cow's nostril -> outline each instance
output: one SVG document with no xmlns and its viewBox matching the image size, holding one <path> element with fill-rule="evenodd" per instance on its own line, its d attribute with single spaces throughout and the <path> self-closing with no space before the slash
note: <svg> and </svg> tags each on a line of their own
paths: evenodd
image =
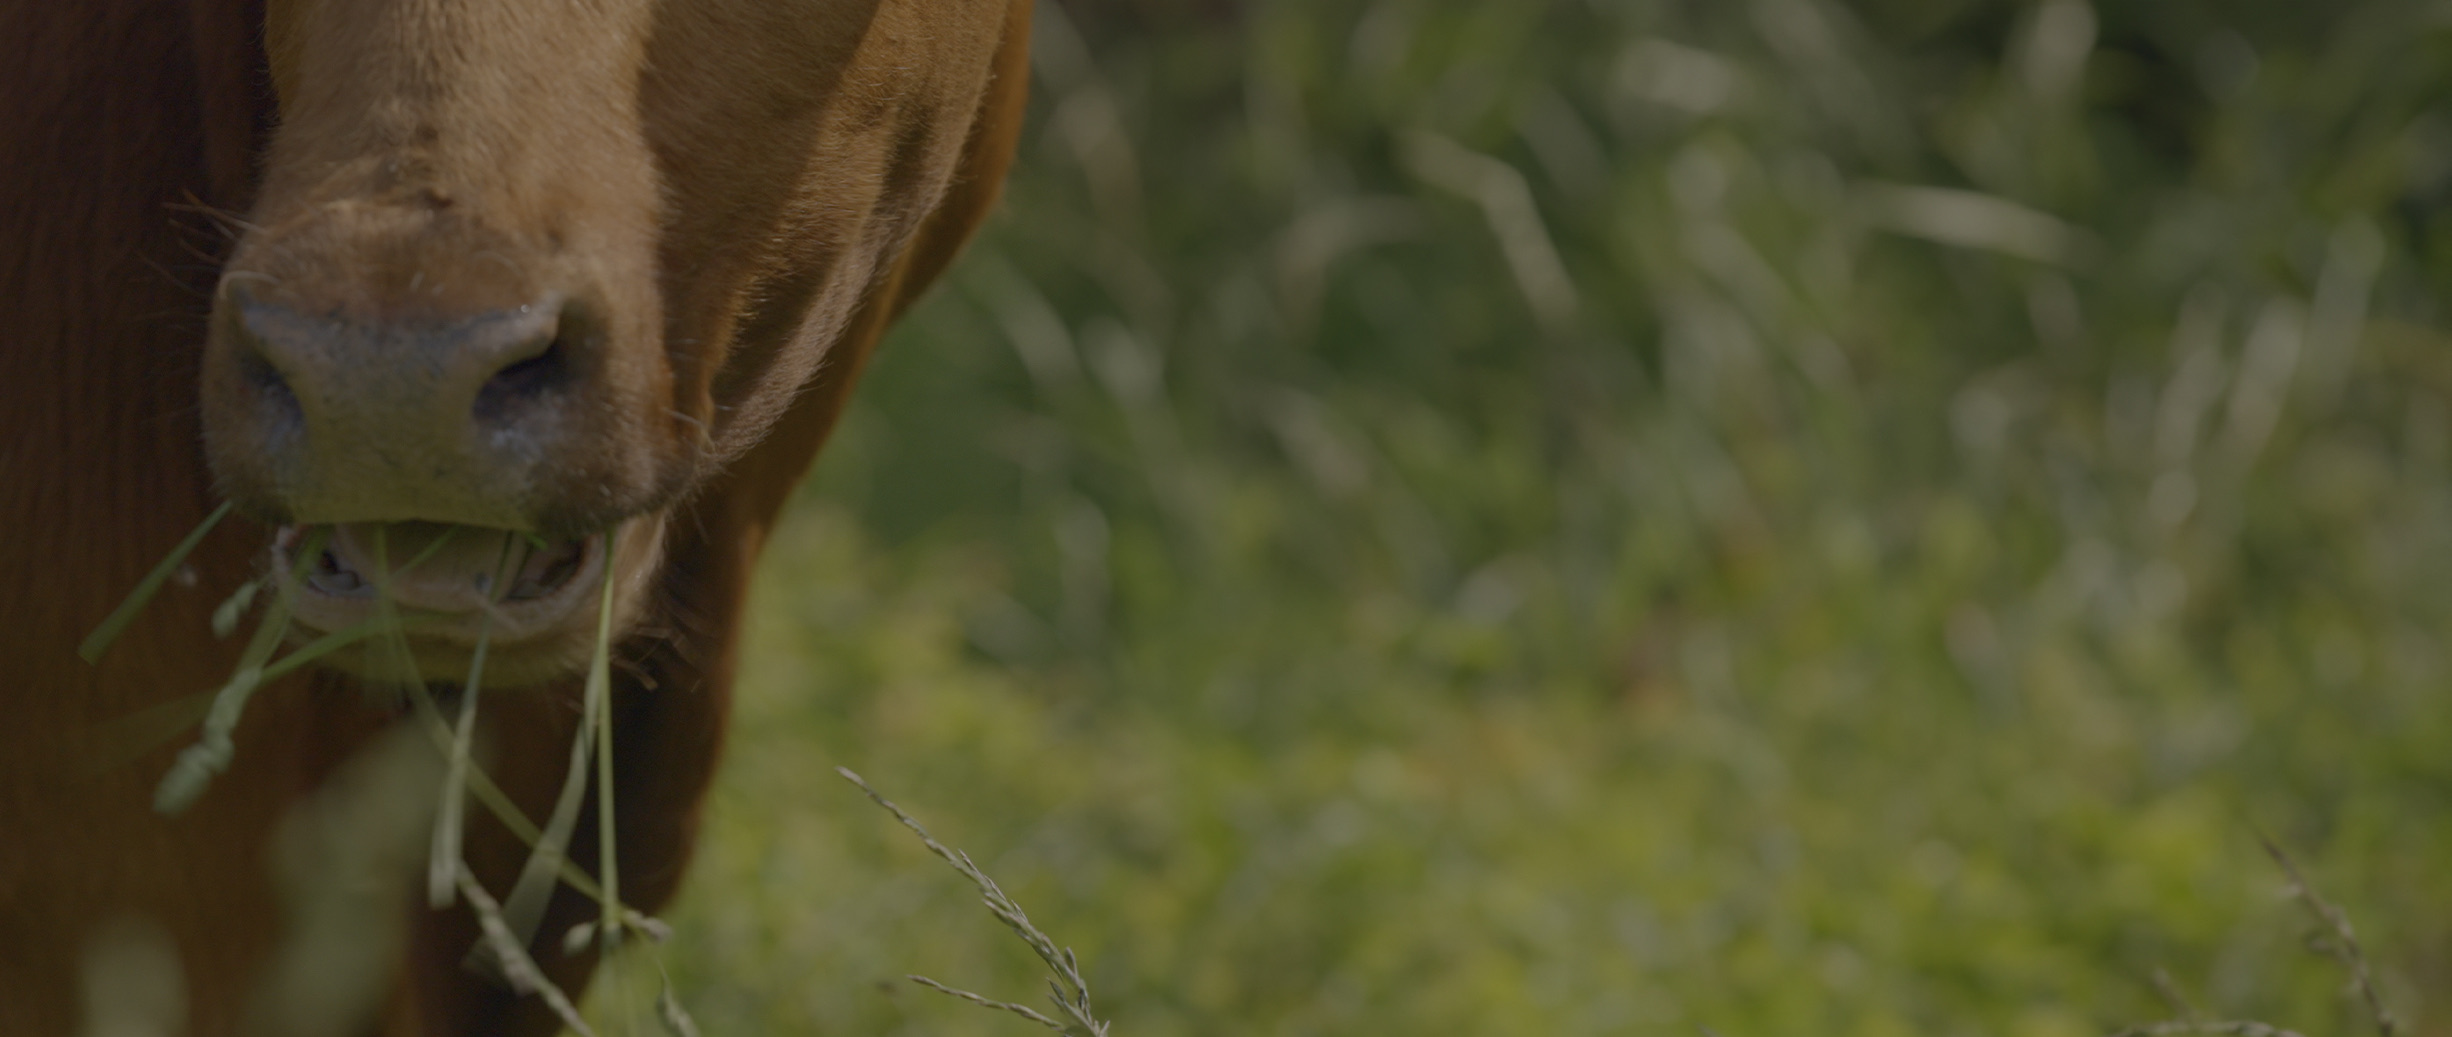
<svg viewBox="0 0 2452 1037">
<path fill-rule="evenodd" d="M 549 388 L 567 373 L 566 348 L 557 337 L 540 353 L 507 366 L 493 376 L 480 392 L 506 396 L 529 395 Z"/>
<path fill-rule="evenodd" d="M 499 423 L 516 420 L 522 412 L 544 397 L 568 384 L 572 377 L 570 350 L 563 335 L 557 334 L 545 343 L 543 348 L 498 370 L 479 388 L 474 413 L 480 422 Z"/>
<path fill-rule="evenodd" d="M 252 386 L 263 391 L 276 391 L 286 394 L 290 392 L 287 382 L 276 367 L 255 350 L 247 350 L 239 359 L 240 374 Z"/>
<path fill-rule="evenodd" d="M 271 433 L 297 430 L 304 421 L 301 404 L 294 388 L 278 366 L 265 354 L 263 337 L 246 317 L 252 303 L 243 295 L 238 295 L 243 307 L 239 312 L 236 340 L 239 346 L 236 365 L 239 380 L 257 396 L 264 431 Z"/>
</svg>

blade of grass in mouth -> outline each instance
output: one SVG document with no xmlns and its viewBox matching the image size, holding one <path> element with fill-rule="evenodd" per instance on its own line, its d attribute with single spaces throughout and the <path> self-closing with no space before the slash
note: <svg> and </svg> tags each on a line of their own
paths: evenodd
<svg viewBox="0 0 2452 1037">
<path fill-rule="evenodd" d="M 225 501 L 217 507 L 144 577 L 130 593 L 79 645 L 78 653 L 85 662 L 92 663 L 117 638 L 207 535 L 232 509 L 231 502 Z"/>
<path fill-rule="evenodd" d="M 615 535 L 607 533 L 605 549 L 608 565 L 604 565 L 599 607 L 599 635 L 584 694 L 581 721 L 573 738 L 565 781 L 546 825 L 504 905 L 504 915 L 521 941 L 533 940 L 577 820 L 587 783 L 591 750 L 598 739 L 596 725 L 609 722 L 605 701 L 609 696 L 609 629 L 615 571 L 609 561 L 614 555 Z M 601 898 L 612 912 L 619 899 L 609 887 Z"/>
<path fill-rule="evenodd" d="M 605 951 L 611 951 L 620 933 L 620 895 L 615 837 L 615 801 L 612 748 L 613 720 L 610 714 L 609 691 L 610 626 L 613 601 L 610 559 L 611 540 L 608 536 L 608 563 L 605 567 L 597 619 L 596 642 L 587 677 L 586 698 L 596 702 L 597 774 L 599 816 L 599 871 L 603 893 L 599 934 Z"/>
<path fill-rule="evenodd" d="M 106 722 L 95 729 L 89 764 L 81 773 L 86 777 L 97 776 L 134 762 L 163 741 L 204 720 L 223 689 L 217 688 L 186 695 Z M 328 654 L 363 641 L 383 630 L 381 619 L 372 617 L 350 626 L 324 634 L 284 656 L 262 665 L 258 685 L 273 682 Z M 227 637 L 263 587 L 279 582 L 270 574 L 248 583 L 216 610 L 214 622 L 216 637 Z M 434 622 L 435 616 L 400 620 L 402 626 L 410 630 Z"/>
<path fill-rule="evenodd" d="M 465 789 L 518 839 L 532 848 L 549 845 L 549 832 L 540 829 L 472 759 L 465 773 Z M 408 687 L 416 713 L 439 751 L 450 754 L 458 737 L 454 725 L 446 721 L 437 703 L 420 681 L 412 681 Z M 299 655 L 318 654 L 384 631 L 386 623 L 380 612 L 380 593 L 378 615 L 341 633 L 332 634 L 295 654 Z M 595 879 L 575 867 L 559 851 L 551 858 L 556 862 L 552 874 L 584 897 L 601 902 L 607 899 Z M 625 926 L 653 931 L 657 925 L 652 918 L 613 901 Z M 600 602 L 600 627 L 609 627 L 609 576 L 605 602 Z M 602 638 L 605 661 L 609 664 L 609 640 Z M 413 627 L 417 620 L 397 620 L 400 627 Z M 512 559 L 509 566 L 514 568 L 525 555 Z M 278 669 L 292 660 L 286 658 L 271 669 Z M 589 737 L 589 731 L 582 726 L 580 737 Z M 537 538 L 523 533 L 533 544 Z M 605 677 L 609 687 L 609 665 Z"/>
<path fill-rule="evenodd" d="M 226 638 L 233 632 L 268 581 L 268 577 L 260 577 L 243 584 L 216 608 L 211 618 L 211 627 L 216 638 Z"/>
<path fill-rule="evenodd" d="M 457 877 L 461 864 L 464 831 L 463 818 L 475 719 L 490 638 L 492 611 L 490 604 L 496 587 L 507 593 L 509 582 L 501 577 L 513 557 L 513 539 L 506 537 L 494 568 L 487 594 L 489 606 L 481 616 L 478 637 L 461 697 L 459 715 L 450 740 L 446 773 L 430 848 L 428 884 L 428 905 L 438 909 L 449 905 L 457 891 Z"/>
<path fill-rule="evenodd" d="M 413 569 L 429 560 L 447 544 L 464 526 L 448 526 L 398 570 L 403 572 Z M 378 527 L 376 532 L 378 551 L 378 568 L 382 566 L 383 547 L 385 538 L 384 527 Z M 386 580 L 390 571 L 386 570 Z"/>
<path fill-rule="evenodd" d="M 451 756 L 447 789 L 470 791 L 534 850 L 501 918 L 523 943 L 531 941 L 556 876 L 603 907 L 597 930 L 609 948 L 623 927 L 654 924 L 619 902 L 612 796 L 609 666 L 613 585 L 609 567 L 600 592 L 597 640 L 586 683 L 581 724 L 575 733 L 569 776 L 549 824 L 540 832 L 468 758 L 475 710 L 491 626 L 482 625 L 458 724 L 436 730 Z M 156 809 L 175 814 L 193 803 L 235 756 L 231 734 L 255 690 L 339 648 L 380 637 L 398 677 L 430 711 L 432 705 L 404 635 L 412 624 L 399 616 L 390 596 L 386 529 L 376 528 L 377 614 L 355 625 L 326 634 L 275 662 L 271 658 L 289 630 L 296 587 L 323 551 L 333 530 L 321 528 L 305 535 L 294 555 L 289 580 L 253 580 L 215 610 L 216 634 L 226 635 L 249 607 L 266 581 L 277 591 L 235 671 L 204 708 L 205 729 L 197 743 L 182 753 L 156 790 Z M 88 663 L 101 655 L 231 508 L 225 501 L 188 534 L 78 647 Z M 595 749 L 600 797 L 600 850 L 604 871 L 601 884 L 570 866 L 565 851 L 585 788 L 590 750 Z M 470 878 L 460 860 L 458 796 L 447 793 L 448 824 L 438 822 L 430 887 L 439 882 L 462 888 Z M 203 696 L 191 696 L 130 718 L 149 730 L 171 717 L 183 727 Z M 435 555 L 457 530 L 449 528 L 401 567 L 411 569 Z M 534 550 L 547 545 L 530 534 L 525 539 Z M 139 735 L 147 748 L 156 739 Z"/>
<path fill-rule="evenodd" d="M 542 840 L 542 831 L 473 759 L 466 775 L 466 790 L 521 843 L 533 848 Z M 431 697 L 427 696 L 417 703 L 416 713 L 438 751 L 448 753 L 455 736 L 452 726 L 447 722 Z M 561 881 L 591 900 L 602 900 L 602 891 L 591 877 L 564 860 L 559 871 Z M 635 928 L 645 916 L 624 908 L 626 917 Z"/>
<path fill-rule="evenodd" d="M 490 634 L 490 615 L 480 621 L 479 635 L 472 658 L 469 675 L 461 694 L 460 709 L 449 746 L 446 773 L 430 848 L 428 884 L 428 905 L 437 909 L 449 905 L 456 891 L 456 876 L 462 854 L 463 815 L 475 717 Z"/>
<path fill-rule="evenodd" d="M 132 763 L 164 741 L 205 719 L 220 688 L 190 694 L 105 722 L 94 731 L 90 764 L 82 773 L 90 778 Z M 381 624 L 373 618 L 322 636 L 263 666 L 258 684 L 274 682 L 339 649 L 358 644 L 380 632 Z M 401 624 L 410 631 L 437 621 L 432 618 L 404 618 Z"/>
<path fill-rule="evenodd" d="M 296 547 L 287 587 L 275 579 L 251 581 L 212 612 L 217 635 L 227 635 L 268 583 L 275 583 L 275 596 L 232 677 L 220 687 L 131 713 L 101 730 L 107 760 L 86 768 L 88 778 L 127 764 L 190 724 L 206 720 L 206 733 L 180 757 L 154 793 L 158 808 L 172 815 L 190 806 L 236 753 L 229 736 L 256 690 L 329 654 L 374 637 L 397 637 L 423 623 L 397 614 L 384 587 L 378 585 L 378 614 L 321 636 L 277 660 L 271 657 L 289 629 L 290 594 L 330 540 L 332 530 L 313 530 Z M 606 926 L 652 924 L 563 858 L 571 823 L 558 836 L 539 829 L 493 780 L 468 762 L 468 718 L 482 678 L 490 629 L 481 628 L 460 723 L 444 727 L 434 715 L 436 742 L 449 753 L 456 780 L 523 843 L 539 849 L 552 845 L 546 875 L 558 875 L 574 891 L 606 906 Z M 77 647 L 87 663 L 102 655 L 231 509 L 223 502 L 179 542 Z M 611 576 L 598 609 L 598 646 L 588 671 L 588 697 L 606 700 L 611 674 Z M 401 566 L 409 570 L 433 557 L 457 530 L 447 530 Z M 612 743 L 585 722 L 575 743 Z M 388 574 L 383 533 L 378 530 L 378 574 Z M 521 534 L 530 550 L 550 547 L 538 534 Z"/>
<path fill-rule="evenodd" d="M 396 572 L 388 563 L 388 526 L 379 525 L 374 528 L 375 571 L 373 576 L 375 633 L 380 640 L 381 657 L 374 660 L 378 676 L 387 676 L 405 688 L 412 687 L 422 694 L 425 689 L 413 652 L 406 639 L 406 630 L 389 590 L 389 578 Z M 459 527 L 448 527 L 398 571 L 413 569 L 438 551 Z M 393 671 L 387 675 L 380 672 L 387 669 Z"/>
<path fill-rule="evenodd" d="M 178 814 L 200 796 L 214 776 L 227 770 L 236 750 L 231 736 L 249 699 L 266 678 L 265 667 L 288 630 L 296 580 L 303 575 L 304 567 L 320 552 L 326 532 L 311 533 L 288 581 L 281 583 L 241 658 L 237 669 L 215 695 L 198 741 L 182 752 L 156 789 L 154 808 L 164 814 Z"/>
</svg>

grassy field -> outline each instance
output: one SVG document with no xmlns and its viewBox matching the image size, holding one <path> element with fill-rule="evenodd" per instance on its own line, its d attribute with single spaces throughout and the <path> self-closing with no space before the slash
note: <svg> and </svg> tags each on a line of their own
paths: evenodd
<svg viewBox="0 0 2452 1037">
<path fill-rule="evenodd" d="M 2452 347 L 2436 297 L 2452 270 L 2452 15 L 2420 3 L 1727 0 L 1295 0 L 1042 4 L 1031 127 L 1004 214 L 886 349 L 763 570 L 734 747 L 672 953 L 679 984 L 706 1034 L 1023 1034 L 1034 1028 L 913 986 L 910 971 L 1010 1000 L 1039 1001 L 1044 972 L 957 877 L 830 771 L 849 765 L 980 860 L 1082 964 L 1116 1034 L 2090 1035 L 2176 1015 L 2155 975 L 2204 1011 L 2320 1035 L 2374 1032 L 2257 839 L 2268 834 L 2355 920 L 2404 1034 L 2452 1033 Z"/>
</svg>

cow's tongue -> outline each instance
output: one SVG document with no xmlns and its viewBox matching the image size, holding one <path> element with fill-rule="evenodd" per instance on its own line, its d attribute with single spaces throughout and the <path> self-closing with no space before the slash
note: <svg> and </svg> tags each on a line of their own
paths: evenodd
<svg viewBox="0 0 2452 1037">
<path fill-rule="evenodd" d="M 587 540 L 576 537 L 546 541 L 541 545 L 526 534 L 496 529 L 417 522 L 345 524 L 335 527 L 321 555 L 308 566 L 305 583 L 315 591 L 339 597 L 367 597 L 374 592 L 376 572 L 389 569 L 387 588 L 391 599 L 405 608 L 442 612 L 473 612 L 493 602 L 539 598 L 558 590 L 580 571 L 585 560 Z"/>
</svg>

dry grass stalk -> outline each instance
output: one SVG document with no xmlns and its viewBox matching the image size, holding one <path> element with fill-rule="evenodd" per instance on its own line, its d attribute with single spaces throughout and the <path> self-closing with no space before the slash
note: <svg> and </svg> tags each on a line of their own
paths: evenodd
<svg viewBox="0 0 2452 1037">
<path fill-rule="evenodd" d="M 2394 1037 L 2399 1023 L 2384 1004 L 2372 980 L 2371 969 L 2345 912 L 2324 899 L 2305 879 L 2293 859 L 2272 840 L 2260 839 L 2264 848 L 2288 877 L 2292 896 L 2300 901 L 2329 933 L 2321 932 L 2311 935 L 2308 942 L 2310 948 L 2333 959 L 2349 973 L 2381 1037 Z"/>
<path fill-rule="evenodd" d="M 2348 973 L 2381 1037 L 2395 1037 L 2398 1025 L 2373 983 L 2371 970 L 2345 912 L 2322 897 L 2305 878 L 2293 859 L 2270 838 L 2260 838 L 2261 845 L 2289 879 L 2288 893 L 2308 909 L 2323 929 L 2309 936 L 2308 948 L 2335 961 Z M 2153 977 L 2157 989 L 2184 1018 L 2129 1027 L 2115 1032 L 2110 1037 L 2160 1037 L 2187 1034 L 2231 1035 L 2235 1037 L 2306 1037 L 2295 1031 L 2252 1020 L 2203 1020 L 2164 970 L 2157 968 Z"/>
<path fill-rule="evenodd" d="M 565 994 L 544 975 L 504 919 L 501 907 L 483 888 L 463 862 L 457 870 L 456 879 L 461 896 L 466 899 L 479 922 L 483 939 L 492 952 L 507 981 L 518 991 L 538 995 L 570 1030 L 582 1037 L 594 1037 L 594 1033 Z"/>
<path fill-rule="evenodd" d="M 2172 1008 L 2177 1019 L 2184 1020 L 2202 1019 L 2202 1014 L 2188 998 L 2165 968 L 2157 966 L 2152 973 L 2151 979 L 2158 993 Z"/>
<path fill-rule="evenodd" d="M 1073 1037 L 1106 1037 L 1110 1025 L 1095 1018 L 1085 980 L 1080 974 L 1077 958 L 1069 948 L 1060 948 L 1031 922 L 1022 908 L 1013 900 L 963 852 L 951 849 L 934 839 L 920 822 L 869 786 L 858 774 L 840 766 L 835 770 L 916 835 L 928 849 L 973 882 L 981 891 L 984 906 L 1027 944 L 1055 975 L 1049 979 L 1050 999 L 1068 1021 L 1063 1023 L 1015 1003 L 998 1001 L 915 975 L 908 977 L 930 988 L 984 1006 L 1018 1014 Z"/>
<path fill-rule="evenodd" d="M 1028 1006 L 1017 1003 L 994 1000 L 975 993 L 946 985 L 928 977 L 916 974 L 906 974 L 907 979 L 943 993 L 991 1009 L 1005 1011 L 1022 1016 L 1050 1029 L 1062 1032 L 1067 1030 L 1066 1024 L 1050 1018 Z"/>
</svg>

